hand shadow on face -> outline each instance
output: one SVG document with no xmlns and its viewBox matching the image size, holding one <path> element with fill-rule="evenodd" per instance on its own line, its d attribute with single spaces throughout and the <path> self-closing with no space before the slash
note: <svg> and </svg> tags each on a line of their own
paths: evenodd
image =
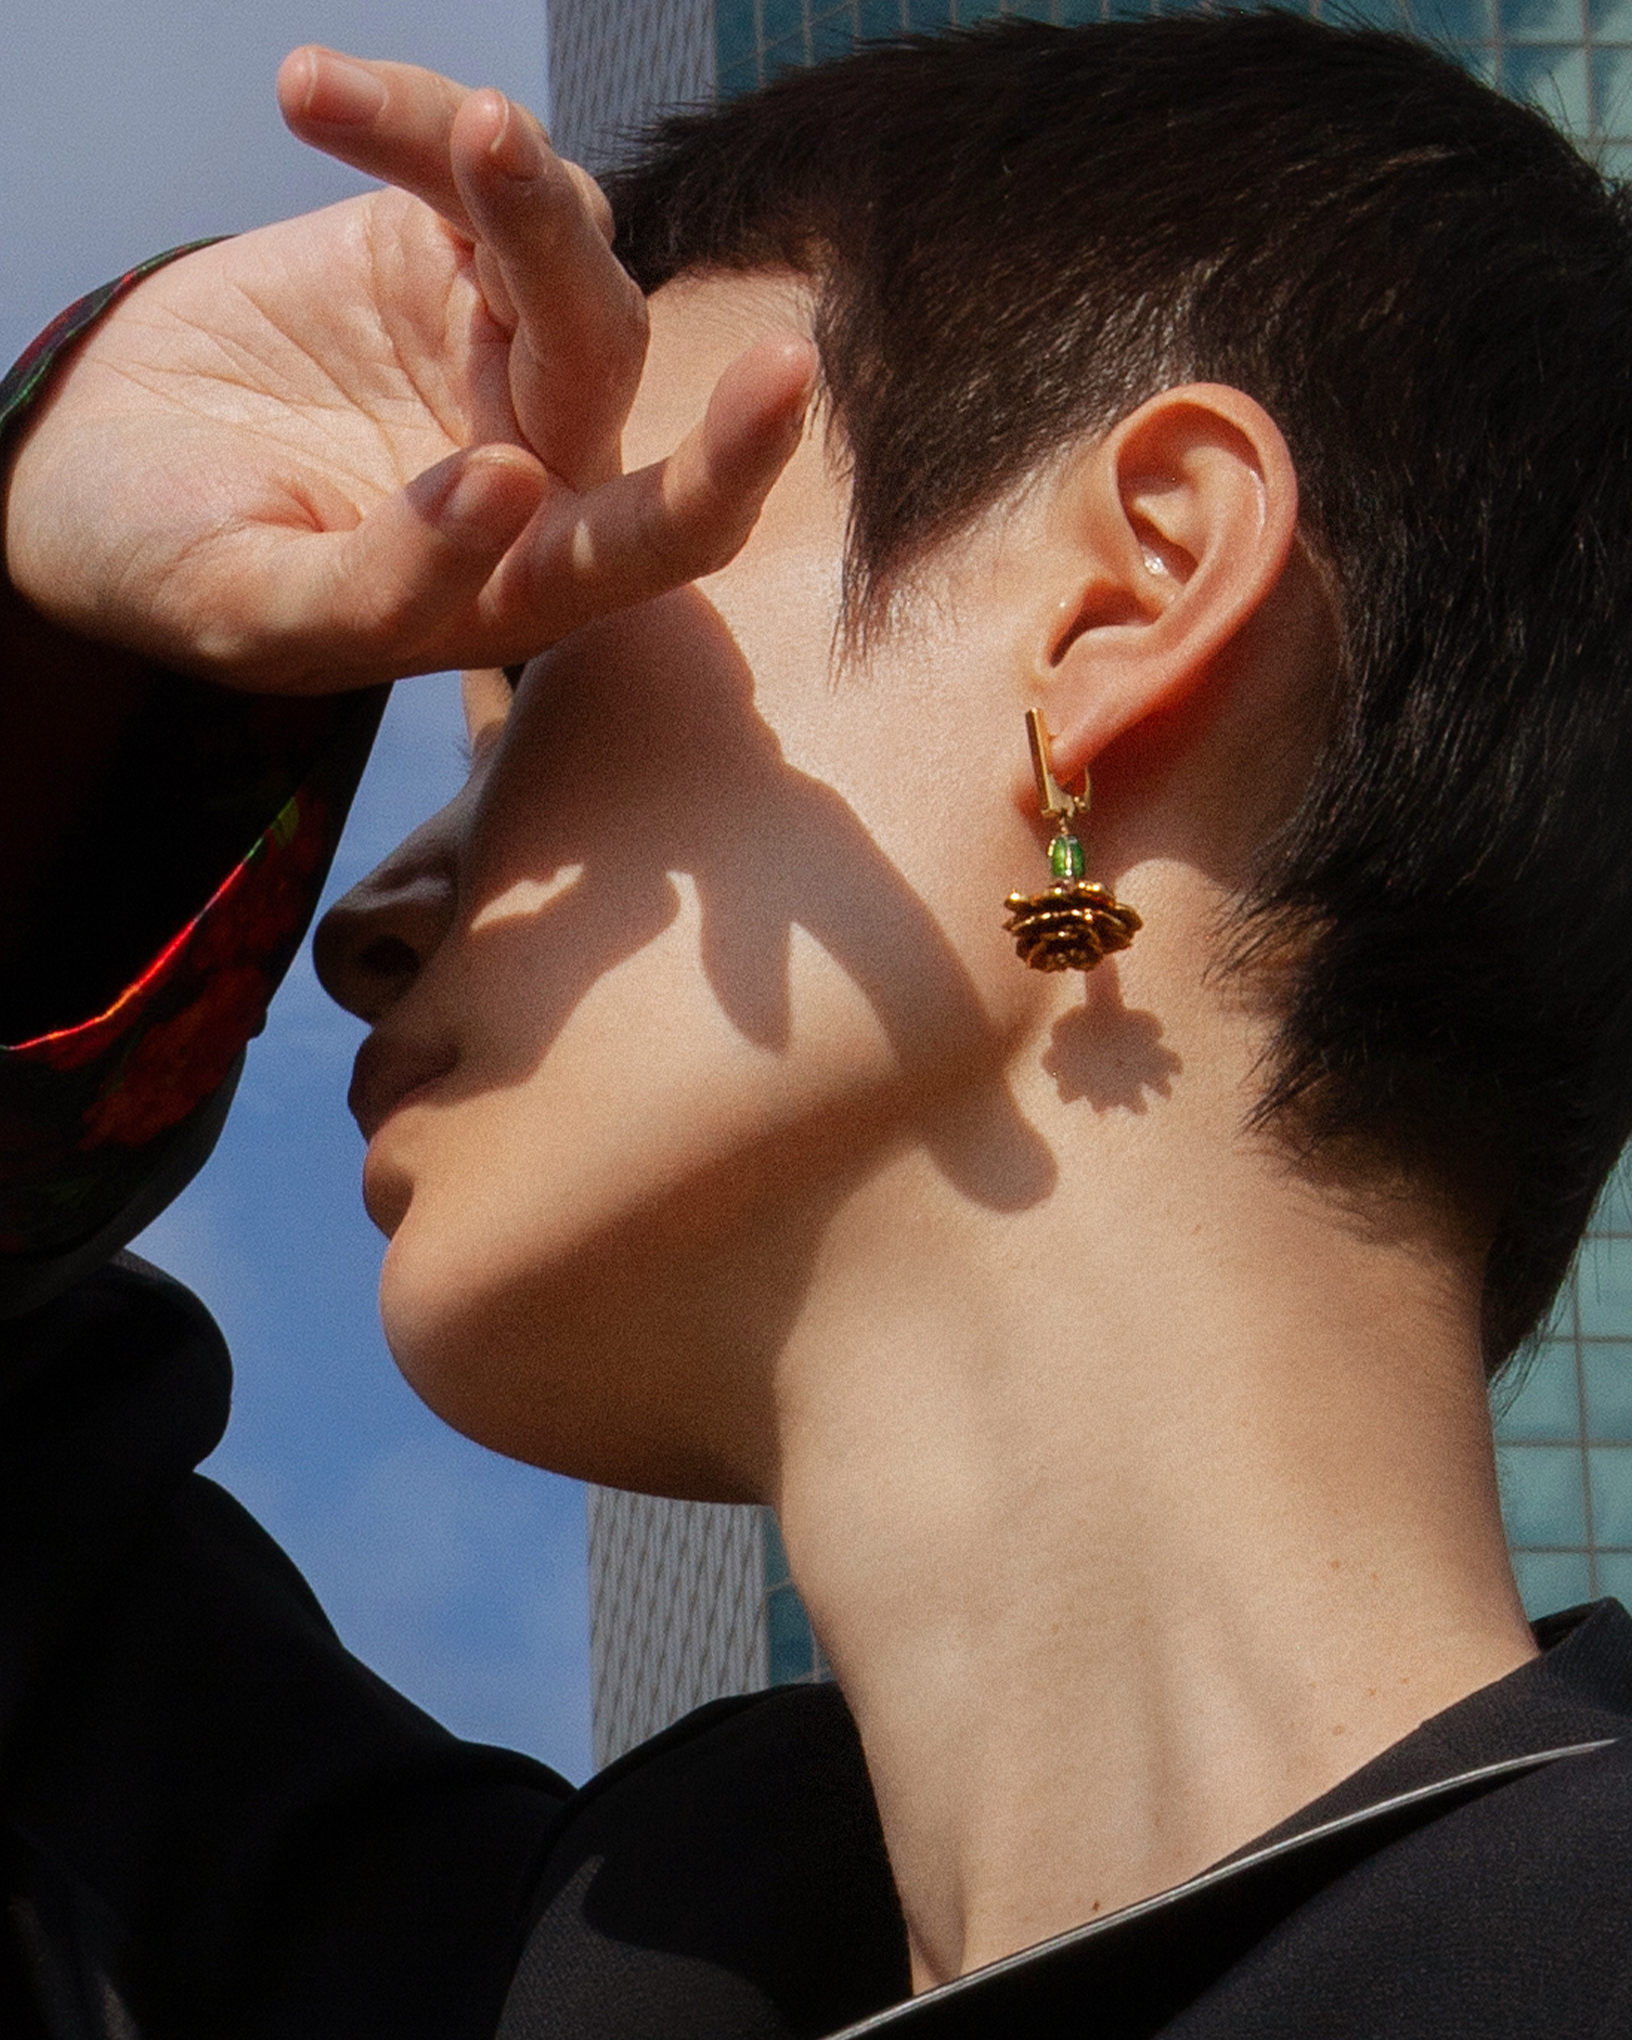
<svg viewBox="0 0 1632 2040">
<path fill-rule="evenodd" d="M 1183 1072 L 1182 1059 L 1162 1043 L 1162 1023 L 1155 1013 L 1125 1007 L 1115 960 L 1103 964 L 1086 980 L 1084 1001 L 1057 1022 L 1041 1065 L 1055 1081 L 1062 1104 L 1086 1100 L 1097 1115 L 1115 1109 L 1143 1115 L 1149 1097 L 1170 1097 L 1173 1077 Z"/>
<path fill-rule="evenodd" d="M 748 1041 L 774 1051 L 789 1045 L 791 932 L 797 923 L 844 969 L 869 1002 L 899 1060 L 909 1071 L 932 1043 L 938 1064 L 991 1070 L 979 1097 L 954 1115 L 931 1108 L 928 1145 L 944 1175 L 969 1198 L 996 1211 L 1021 1211 L 1046 1198 L 1057 1176 L 1052 1152 L 1013 1102 L 1000 1071 L 1000 1050 L 969 974 L 928 910 L 835 789 L 789 765 L 753 702 L 753 676 L 720 616 L 694 587 L 578 633 L 530 673 L 485 799 L 513 800 L 512 774 L 525 772 L 537 811 L 521 867 L 512 862 L 504 883 L 582 868 L 578 880 L 540 911 L 472 937 L 525 943 L 530 981 L 541 986 L 518 1082 L 536 1066 L 575 1007 L 598 979 L 655 938 L 680 911 L 673 873 L 691 876 L 702 910 L 702 969 L 723 1010 Z"/>
</svg>

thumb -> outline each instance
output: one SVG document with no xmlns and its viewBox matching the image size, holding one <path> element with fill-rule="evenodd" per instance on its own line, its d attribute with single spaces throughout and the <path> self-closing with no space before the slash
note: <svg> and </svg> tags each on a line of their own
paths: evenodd
<svg viewBox="0 0 1632 2040">
<path fill-rule="evenodd" d="M 233 616 L 222 617 L 218 641 L 197 646 L 204 660 L 230 685 L 299 693 L 331 692 L 441 665 L 451 625 L 473 613 L 478 595 L 539 506 L 550 482 L 538 460 L 523 448 L 502 444 L 462 450 L 421 474 L 344 533 L 260 535 L 254 556 L 238 565 Z"/>
</svg>

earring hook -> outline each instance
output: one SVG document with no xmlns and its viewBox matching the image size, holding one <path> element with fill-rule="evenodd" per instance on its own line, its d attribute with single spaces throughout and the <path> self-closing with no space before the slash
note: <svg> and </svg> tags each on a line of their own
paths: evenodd
<svg viewBox="0 0 1632 2040">
<path fill-rule="evenodd" d="M 1069 794 L 1060 787 L 1053 774 L 1051 760 L 1051 739 L 1039 709 L 1027 709 L 1026 720 L 1032 763 L 1043 814 L 1065 823 L 1088 812 L 1090 801 L 1090 786 L 1086 770 L 1083 776 L 1083 793 L 1079 796 Z"/>
<path fill-rule="evenodd" d="M 1127 948 L 1142 924 L 1136 910 L 1118 901 L 1105 885 L 1085 880 L 1085 849 L 1071 827 L 1074 817 L 1087 813 L 1090 797 L 1089 777 L 1085 770 L 1081 796 L 1068 795 L 1059 785 L 1052 771 L 1050 737 L 1039 710 L 1025 712 L 1030 750 L 1043 814 L 1056 822 L 1057 832 L 1047 849 L 1053 884 L 1033 896 L 1011 891 L 1007 898 L 1006 932 L 1015 938 L 1018 957 L 1031 968 L 1051 972 L 1073 969 L 1086 972 L 1096 967 L 1104 956 Z"/>
</svg>

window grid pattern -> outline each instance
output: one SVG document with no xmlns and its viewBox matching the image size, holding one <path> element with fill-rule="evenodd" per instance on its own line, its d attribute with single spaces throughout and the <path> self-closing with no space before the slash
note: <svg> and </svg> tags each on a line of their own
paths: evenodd
<svg viewBox="0 0 1632 2040">
<path fill-rule="evenodd" d="M 618 159 L 648 122 L 676 106 L 707 102 L 714 94 L 715 22 L 709 0 L 549 0 L 551 132 L 560 153 L 597 170 Z"/>
<path fill-rule="evenodd" d="M 1534 102 L 1592 152 L 1610 174 L 1632 175 L 1632 0 L 1342 0 L 1341 8 L 1326 1 L 1324 11 L 1419 33 L 1448 47 L 1476 73 L 1514 96 Z M 718 89 L 725 95 L 755 87 L 781 70 L 841 55 L 858 40 L 1017 16 L 1063 25 L 1191 11 L 1185 0 L 715 0 Z M 1312 16 L 1323 13 L 1323 0 L 1302 0 Z"/>
<path fill-rule="evenodd" d="M 1632 1158 L 1622 1162 L 1601 1203 L 1547 1334 L 1535 1355 L 1493 1394 L 1504 1514 L 1521 1592 L 1532 1615 L 1608 1594 L 1632 1605 Z"/>
<path fill-rule="evenodd" d="M 594 1757 L 598 1769 L 704 1702 L 727 1694 L 759 1690 L 768 1684 L 766 1560 L 760 1509 L 673 1501 L 591 1486 L 587 1491 L 591 1640 L 591 1686 Z"/>
</svg>

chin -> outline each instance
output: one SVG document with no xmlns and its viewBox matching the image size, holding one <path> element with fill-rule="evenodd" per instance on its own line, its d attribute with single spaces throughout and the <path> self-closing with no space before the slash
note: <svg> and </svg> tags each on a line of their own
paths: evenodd
<svg viewBox="0 0 1632 2040">
<path fill-rule="evenodd" d="M 405 1195 L 391 1225 L 384 1223 L 371 1196 L 365 1196 L 371 1215 L 390 1238 L 380 1274 L 379 1309 L 387 1343 L 403 1377 L 436 1415 L 477 1442 L 517 1458 L 533 1458 L 520 1436 L 514 1327 L 503 1337 L 496 1336 L 489 1285 L 483 1283 L 481 1266 L 446 1238 L 445 1230 L 428 1224 L 424 1198 L 417 1209 Z"/>
<path fill-rule="evenodd" d="M 641 1287 L 621 1259 L 592 1250 L 564 1256 L 564 1266 L 529 1256 L 516 1244 L 508 1257 L 491 1238 L 460 1238 L 445 1224 L 434 1224 L 423 1197 L 398 1226 L 384 1259 L 379 1304 L 387 1342 L 406 1381 L 434 1413 L 459 1432 L 500 1454 L 570 1477 L 681 1499 L 742 1502 L 760 1500 L 765 1483 L 748 1471 L 760 1454 L 748 1448 L 760 1398 L 721 1378 L 720 1356 L 706 1341 L 692 1345 L 637 1306 Z"/>
</svg>

